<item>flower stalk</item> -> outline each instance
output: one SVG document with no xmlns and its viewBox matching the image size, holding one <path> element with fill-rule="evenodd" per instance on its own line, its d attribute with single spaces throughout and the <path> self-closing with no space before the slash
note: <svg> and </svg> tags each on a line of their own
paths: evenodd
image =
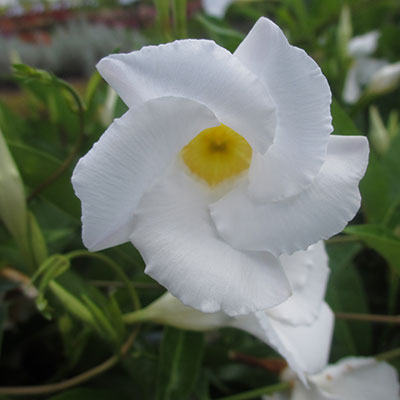
<svg viewBox="0 0 400 400">
<path fill-rule="evenodd" d="M 187 0 L 173 0 L 173 15 L 174 19 L 175 35 L 177 39 L 182 39 L 187 37 Z"/>
</svg>

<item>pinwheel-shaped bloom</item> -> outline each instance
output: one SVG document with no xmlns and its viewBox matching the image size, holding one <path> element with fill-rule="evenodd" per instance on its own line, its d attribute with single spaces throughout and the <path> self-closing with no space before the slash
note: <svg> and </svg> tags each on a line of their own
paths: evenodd
<svg viewBox="0 0 400 400">
<path fill-rule="evenodd" d="M 290 45 L 280 29 L 266 18 L 261 18 L 233 54 L 208 40 L 183 40 L 159 46 L 150 46 L 128 54 L 114 54 L 100 61 L 97 69 L 129 106 L 128 112 L 112 124 L 87 155 L 80 160 L 73 174 L 73 186 L 82 203 L 83 241 L 89 250 L 96 251 L 131 240 L 144 258 L 147 273 L 163 285 L 185 304 L 206 312 L 223 311 L 230 315 L 246 314 L 278 305 L 290 296 L 291 288 L 278 259 L 280 255 L 307 249 L 309 245 L 339 232 L 355 214 L 360 204 L 358 185 L 367 165 L 368 145 L 364 137 L 331 136 L 330 91 L 327 82 L 317 65 L 304 51 Z"/>
<path fill-rule="evenodd" d="M 330 347 L 333 325 L 333 314 L 328 305 L 323 301 L 329 273 L 328 260 L 322 241 L 310 246 L 307 251 L 299 251 L 290 256 L 284 255 L 280 257 L 283 268 L 293 290 L 293 295 L 287 300 L 278 306 L 267 310 L 231 318 L 222 312 L 210 313 L 203 313 L 192 308 L 185 306 L 168 292 L 144 309 L 131 315 L 131 321 L 152 321 L 185 329 L 201 331 L 223 327 L 233 327 L 249 332 L 275 349 L 286 359 L 290 367 L 302 381 L 306 382 L 305 374 L 313 374 L 323 369 L 327 363 Z"/>
<path fill-rule="evenodd" d="M 379 31 L 372 31 L 365 34 L 352 38 L 348 44 L 348 55 L 353 58 L 352 64 L 347 74 L 343 91 L 343 100 L 351 104 L 357 102 L 361 95 L 364 88 L 371 80 L 375 73 L 389 63 L 385 60 L 371 57 L 377 48 L 378 42 L 380 35 Z"/>
<path fill-rule="evenodd" d="M 341 360 L 334 365 L 329 366 L 319 373 L 308 377 L 308 383 L 307 388 L 300 380 L 295 380 L 293 390 L 289 393 L 278 393 L 271 397 L 266 395 L 262 400 L 378 400 L 398 400 L 400 395 L 400 387 L 396 369 L 386 362 L 379 362 L 373 358 L 359 357 L 350 357 Z M 293 379 L 289 371 L 284 371 L 284 379 Z"/>
</svg>

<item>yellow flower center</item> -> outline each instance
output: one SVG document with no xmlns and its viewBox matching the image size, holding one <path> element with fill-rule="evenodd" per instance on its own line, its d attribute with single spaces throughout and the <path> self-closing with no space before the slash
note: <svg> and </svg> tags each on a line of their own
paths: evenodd
<svg viewBox="0 0 400 400">
<path fill-rule="evenodd" d="M 221 124 L 220 126 L 206 129 L 202 131 L 185 146 L 181 149 L 181 155 L 183 160 L 191 172 L 207 182 L 210 186 L 214 186 L 227 179 L 235 176 L 249 168 L 252 155 L 252 149 L 248 142 L 240 135 L 226 125 Z"/>
</svg>

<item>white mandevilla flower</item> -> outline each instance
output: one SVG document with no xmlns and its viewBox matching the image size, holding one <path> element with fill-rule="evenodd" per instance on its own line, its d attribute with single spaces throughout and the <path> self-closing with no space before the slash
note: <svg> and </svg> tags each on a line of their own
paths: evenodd
<svg viewBox="0 0 400 400">
<path fill-rule="evenodd" d="M 223 18 L 226 12 L 229 7 L 235 0 L 202 0 L 202 4 L 205 12 L 208 14 L 218 18 Z"/>
<path fill-rule="evenodd" d="M 294 377 L 288 369 L 283 374 L 283 380 L 290 380 L 295 379 L 293 388 L 291 392 L 277 393 L 273 397 L 267 396 L 263 397 L 264 400 L 378 400 L 398 400 L 400 397 L 400 388 L 396 369 L 386 362 L 379 362 L 373 358 L 361 357 L 350 357 L 340 360 L 337 364 L 326 367 L 322 372 L 308 377 L 308 387 Z"/>
<path fill-rule="evenodd" d="M 387 64 L 387 60 L 377 59 L 370 56 L 376 51 L 380 34 L 378 31 L 372 31 L 365 34 L 352 38 L 348 44 L 348 55 L 353 58 L 352 65 L 348 71 L 344 85 L 343 94 L 343 100 L 350 104 L 357 102 L 361 95 L 363 87 L 369 82 L 374 73 Z"/>
<path fill-rule="evenodd" d="M 374 58 L 370 56 L 375 52 L 378 44 L 378 40 L 380 35 L 378 31 L 372 31 L 363 35 L 355 37 L 349 41 L 348 48 L 348 53 L 353 58 L 353 62 L 347 74 L 343 91 L 343 100 L 351 104 L 357 102 L 363 93 L 363 89 L 367 95 L 380 95 L 389 92 L 397 87 L 400 82 L 400 62 L 389 64 L 388 60 Z"/>
<path fill-rule="evenodd" d="M 329 307 L 323 300 L 329 273 L 328 260 L 322 241 L 312 246 L 306 251 L 299 251 L 290 256 L 284 255 L 279 258 L 293 290 L 293 294 L 290 298 L 280 305 L 271 309 L 237 317 L 230 317 L 222 312 L 210 313 L 203 313 L 192 308 L 185 306 L 168 292 L 144 309 L 134 313 L 130 317 L 130 321 L 152 321 L 185 329 L 201 331 L 223 327 L 233 327 L 249 332 L 268 344 L 281 354 L 287 361 L 291 369 L 305 382 L 305 374 L 312 374 L 318 372 L 326 366 L 329 354 L 333 325 L 333 314 Z"/>
<path fill-rule="evenodd" d="M 132 240 L 146 262 L 145 272 L 162 284 L 185 304 L 206 312 L 222 311 L 232 316 L 263 310 L 279 305 L 291 295 L 291 288 L 277 257 L 307 248 L 311 244 L 340 232 L 357 211 L 360 204 L 358 184 L 365 171 L 368 157 L 368 143 L 364 137 L 332 136 L 330 108 L 331 95 L 327 81 L 316 64 L 304 51 L 289 44 L 278 26 L 262 17 L 233 54 L 209 40 L 182 40 L 159 46 L 149 46 L 128 54 L 113 54 L 101 60 L 97 67 L 101 74 L 129 106 L 129 111 L 111 125 L 87 155 L 79 161 L 72 178 L 76 193 L 82 202 L 83 242 L 93 252 Z"/>
</svg>

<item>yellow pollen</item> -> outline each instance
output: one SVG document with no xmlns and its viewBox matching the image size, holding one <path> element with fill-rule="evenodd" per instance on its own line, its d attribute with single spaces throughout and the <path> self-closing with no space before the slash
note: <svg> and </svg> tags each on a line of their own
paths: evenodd
<svg viewBox="0 0 400 400">
<path fill-rule="evenodd" d="M 227 179 L 235 176 L 249 168 L 252 155 L 252 149 L 248 142 L 240 135 L 226 125 L 221 124 L 220 126 L 206 129 L 202 131 L 185 146 L 181 149 L 181 155 L 183 160 L 191 172 L 207 182 L 210 186 L 214 186 Z"/>
</svg>

